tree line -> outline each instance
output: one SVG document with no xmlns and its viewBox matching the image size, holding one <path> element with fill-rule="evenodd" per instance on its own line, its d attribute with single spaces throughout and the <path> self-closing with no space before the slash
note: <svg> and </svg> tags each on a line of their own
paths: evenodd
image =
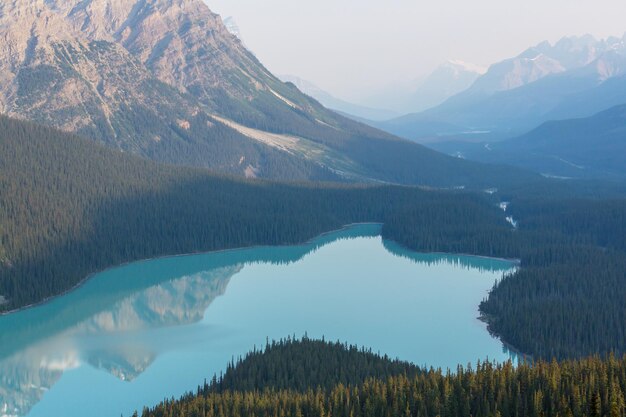
<svg viewBox="0 0 626 417">
<path fill-rule="evenodd" d="M 577 198 L 567 194 L 556 197 L 551 193 L 539 197 L 534 190 L 520 190 L 508 196 L 511 200 L 504 215 L 513 216 L 518 222 L 518 229 L 504 226 L 497 227 L 486 217 L 473 218 L 451 210 L 440 210 L 433 219 L 419 216 L 416 207 L 393 213 L 383 226 L 383 235 L 416 250 L 462 252 L 509 258 L 520 258 L 520 269 L 500 280 L 481 304 L 480 309 L 491 331 L 522 352 L 543 358 L 571 358 L 594 354 L 626 353 L 626 238 L 626 198 Z M 456 217 L 470 220 L 465 229 L 456 228 Z"/>
<path fill-rule="evenodd" d="M 521 269 L 500 281 L 481 305 L 481 310 L 487 316 L 490 329 L 520 350 L 545 358 L 569 358 L 592 354 L 626 353 L 626 199 L 605 199 L 597 200 L 565 199 L 552 201 L 529 199 L 519 199 L 512 202 L 510 208 L 512 215 L 519 218 Z"/>
<path fill-rule="evenodd" d="M 247 180 L 211 174 L 204 170 L 163 165 L 113 150 L 65 133 L 26 122 L 0 118 L 0 267 L 0 294 L 8 300 L 0 309 L 9 310 L 40 301 L 74 286 L 89 274 L 113 265 L 135 260 L 173 254 L 190 253 L 263 244 L 270 245 L 298 243 L 350 223 L 361 222 L 384 222 L 395 211 L 419 204 L 421 216 L 432 217 L 444 206 L 462 212 L 474 217 L 484 216 L 500 226 L 504 223 L 497 210 L 479 196 L 463 193 L 426 191 L 412 187 L 344 185 L 338 184 L 286 184 Z M 464 228 L 462 218 L 457 221 L 458 227 Z"/>
<path fill-rule="evenodd" d="M 170 399 L 136 414 L 145 417 L 205 417 L 290 416 L 385 417 L 389 416 L 422 417 L 483 417 L 506 416 L 553 417 L 561 416 L 582 417 L 621 417 L 626 415 L 626 357 L 589 358 L 559 362 L 538 361 L 515 366 L 511 363 L 497 364 L 479 361 L 476 365 L 460 366 L 453 372 L 436 369 L 420 369 L 409 363 L 397 361 L 344 345 L 305 339 L 271 343 L 261 353 L 255 352 L 229 368 L 223 376 L 201 386 L 196 391 L 176 400 Z M 318 376 L 313 371 L 318 368 L 325 371 Z"/>
<path fill-rule="evenodd" d="M 0 117 L 0 297 L 0 310 L 9 310 L 40 301 L 67 290 L 92 273 L 120 263 L 159 256 L 265 244 L 269 245 L 298 243 L 351 222 L 384 222 L 383 235 L 415 250 L 462 253 L 521 259 L 521 269 L 500 281 L 480 307 L 490 330 L 524 353 L 549 359 L 626 352 L 626 206 L 619 185 L 562 183 L 546 188 L 545 182 L 503 190 L 493 195 L 419 189 L 414 187 L 335 184 L 290 184 L 252 181 L 211 174 L 203 170 L 163 165 L 103 147 L 63 132 Z M 497 206 L 499 196 L 511 201 L 506 214 L 517 218 L 520 226 L 515 230 L 504 220 L 505 214 Z"/>
</svg>

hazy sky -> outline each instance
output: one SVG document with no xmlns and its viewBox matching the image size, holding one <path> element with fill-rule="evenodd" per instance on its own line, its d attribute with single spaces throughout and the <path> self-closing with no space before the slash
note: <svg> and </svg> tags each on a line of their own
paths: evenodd
<svg viewBox="0 0 626 417">
<path fill-rule="evenodd" d="M 224 17 L 233 16 L 238 24 L 246 44 L 271 71 L 278 74 L 293 74 L 308 80 L 342 98 L 359 101 L 393 85 L 405 84 L 422 76 L 447 59 L 457 59 L 485 66 L 518 53 L 543 40 L 555 41 L 563 36 L 590 33 L 599 38 L 626 33 L 626 0 L 386 0 L 205 0 L 211 9 Z"/>
</svg>

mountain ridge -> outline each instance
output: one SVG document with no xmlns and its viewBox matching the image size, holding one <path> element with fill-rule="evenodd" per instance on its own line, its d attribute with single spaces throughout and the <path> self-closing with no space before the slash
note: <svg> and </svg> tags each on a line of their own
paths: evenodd
<svg viewBox="0 0 626 417">
<path fill-rule="evenodd" d="M 0 35 L 16 41 L 0 49 L 0 73 L 6 82 L 0 101 L 4 113 L 77 133 L 125 152 L 131 152 L 161 162 L 200 167 L 243 176 L 293 180 L 372 181 L 445 187 L 458 186 L 490 186 L 502 180 L 502 169 L 458 161 L 333 113 L 292 85 L 283 83 L 266 69 L 223 24 L 220 18 L 200 0 L 15 0 L 3 7 L 0 19 Z M 31 34 L 31 29 L 39 25 L 49 32 Z M 39 60 L 23 60 L 25 55 L 34 56 Z M 529 174 L 511 172 L 520 179 Z"/>
<path fill-rule="evenodd" d="M 618 94 L 606 91 L 604 99 L 598 92 L 606 90 L 605 84 L 621 78 L 626 78 L 626 35 L 622 38 L 610 38 L 598 40 L 589 35 L 581 37 L 566 37 L 553 44 L 545 42 L 528 49 L 517 56 L 492 65 L 485 75 L 477 79 L 470 88 L 450 98 L 438 106 L 419 113 L 410 114 L 375 126 L 395 134 L 412 139 L 428 137 L 455 137 L 462 140 L 474 141 L 467 132 L 488 132 L 495 138 L 513 137 L 531 129 L 548 120 L 588 116 L 626 101 L 626 91 Z M 578 111 L 569 104 L 574 99 L 583 103 Z M 595 97 L 594 106 L 585 105 L 586 97 Z"/>
<path fill-rule="evenodd" d="M 405 106 L 413 111 L 422 111 L 431 108 L 440 104 L 449 98 L 471 87 L 475 81 L 481 77 L 486 72 L 485 68 L 458 60 L 449 60 L 439 66 L 423 80 L 420 84 L 405 101 Z"/>
<path fill-rule="evenodd" d="M 321 104 L 330 109 L 352 118 L 358 121 L 363 120 L 386 120 L 398 116 L 399 114 L 391 110 L 370 107 L 352 103 L 334 96 L 330 93 L 322 89 L 313 83 L 294 75 L 283 74 L 278 77 L 285 82 L 289 82 L 295 85 L 299 90 L 320 102 Z"/>
<path fill-rule="evenodd" d="M 466 144 L 457 142 L 443 143 L 432 147 L 441 151 L 458 155 L 470 159 L 485 162 L 495 161 L 532 170 L 553 177 L 619 179 L 626 178 L 626 170 L 622 156 L 626 153 L 626 103 L 601 112 L 589 117 L 546 122 L 530 132 L 515 138 L 493 143 Z"/>
</svg>

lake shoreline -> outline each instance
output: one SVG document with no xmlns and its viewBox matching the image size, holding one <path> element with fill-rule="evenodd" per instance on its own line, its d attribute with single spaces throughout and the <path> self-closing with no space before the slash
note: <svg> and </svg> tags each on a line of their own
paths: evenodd
<svg viewBox="0 0 626 417">
<path fill-rule="evenodd" d="M 8 402 L 15 415 L 60 415 L 79 417 L 93 412 L 94 417 L 105 417 L 156 404 L 164 398 L 177 398 L 213 374 L 219 375 L 232 360 L 269 341 L 298 335 L 350 344 L 424 367 L 454 371 L 459 364 L 482 362 L 518 364 L 518 356 L 487 332 L 485 325 L 477 319 L 477 306 L 503 271 L 510 270 L 513 264 L 474 257 L 441 256 L 401 249 L 395 242 L 380 237 L 380 224 L 367 224 L 328 234 L 305 245 L 270 247 L 158 259 L 116 268 L 97 276 L 73 293 L 40 307 L 0 319 L 0 368 L 21 381 L 17 388 L 9 387 Z"/>
<path fill-rule="evenodd" d="M 501 261 L 511 263 L 519 267 L 521 266 L 521 258 L 507 258 L 473 254 L 469 253 L 446 252 L 434 251 L 424 251 L 413 249 L 404 244 L 397 241 L 392 238 L 381 235 L 384 239 L 395 242 L 398 245 L 404 249 L 412 252 L 419 253 L 438 255 L 450 255 L 466 257 L 470 257 L 482 259 L 493 260 Z"/>
<path fill-rule="evenodd" d="M 181 254 L 167 254 L 165 255 L 139 259 L 125 262 L 105 268 L 89 274 L 69 289 L 62 292 L 46 298 L 39 302 L 34 303 L 11 310 L 0 312 L 0 317 L 11 315 L 47 304 L 60 297 L 62 297 L 80 288 L 92 278 L 97 275 L 102 273 L 132 264 L 151 261 L 159 259 L 168 259 L 191 256 L 226 252 L 265 247 L 274 247 L 278 248 L 282 247 L 306 245 L 325 236 L 352 228 L 357 226 L 372 225 L 378 225 L 382 226 L 382 223 L 370 222 L 365 222 L 361 223 L 351 223 L 343 226 L 337 229 L 321 233 L 305 241 L 294 244 L 264 245 L 260 244 L 256 245 L 197 252 L 192 252 Z M 0 294 L 0 306 L 2 305 L 1 300 L 5 303 L 10 301 Z"/>
<path fill-rule="evenodd" d="M 241 247 L 220 249 L 201 252 L 193 252 L 181 254 L 172 254 L 134 260 L 125 262 L 102 269 L 89 274 L 70 288 L 62 292 L 46 298 L 39 302 L 20 307 L 12 310 L 0 312 L 0 317 L 11 315 L 47 304 L 59 298 L 74 292 L 85 284 L 95 276 L 105 272 L 132 264 L 151 261 L 159 259 L 168 259 L 191 256 L 206 254 L 220 253 L 265 247 L 278 247 L 297 246 L 309 244 L 325 236 L 359 226 L 374 225 L 381 226 L 381 233 L 378 235 L 383 239 L 393 241 L 399 245 L 410 251 L 418 253 L 425 253 L 439 255 L 450 255 L 488 259 L 510 262 L 519 265 L 520 259 L 512 259 L 500 258 L 464 253 L 436 252 L 422 252 L 410 248 L 392 239 L 385 237 L 382 233 L 382 229 L 383 223 L 373 222 L 362 222 L 360 223 L 352 223 L 344 225 L 337 229 L 321 233 L 305 241 L 294 244 L 264 245 L 261 244 Z M 9 301 L 0 294 L 0 300 L 4 299 L 5 303 Z"/>
<path fill-rule="evenodd" d="M 525 353 L 517 348 L 512 344 L 508 342 L 499 334 L 491 330 L 490 325 L 492 317 L 483 313 L 479 309 L 480 315 L 476 318 L 487 326 L 487 330 L 491 336 L 498 339 L 507 350 L 512 352 L 524 363 L 528 362 L 532 363 L 534 361 L 534 357 L 532 355 Z"/>
</svg>

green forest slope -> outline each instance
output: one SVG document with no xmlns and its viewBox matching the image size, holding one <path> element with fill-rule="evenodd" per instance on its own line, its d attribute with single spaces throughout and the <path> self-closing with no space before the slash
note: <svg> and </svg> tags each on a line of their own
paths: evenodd
<svg viewBox="0 0 626 417">
<path fill-rule="evenodd" d="M 546 358 L 566 358 L 598 353 L 626 352 L 626 247 L 623 232 L 626 228 L 626 200 L 619 197 L 621 186 L 575 183 L 532 184 L 500 191 L 492 195 L 423 190 L 415 187 L 383 186 L 280 184 L 213 175 L 203 170 L 156 164 L 52 129 L 3 118 L 0 122 L 0 308 L 6 311 L 41 301 L 73 287 L 91 273 L 121 263 L 146 258 L 262 244 L 272 245 L 297 243 L 352 222 L 384 222 L 383 235 L 415 250 L 463 253 L 521 259 L 521 269 L 498 283 L 480 308 L 492 331 L 526 354 Z M 497 206 L 501 197 L 511 202 L 505 214 Z M 509 214 L 519 222 L 517 230 L 504 220 Z M 599 193 L 612 196 L 599 198 Z"/>
<path fill-rule="evenodd" d="M 1 307 L 6 310 L 37 302 L 68 289 L 93 272 L 128 261 L 158 256 L 264 244 L 271 245 L 301 242 L 327 231 L 355 222 L 383 222 L 393 212 L 407 206 L 421 205 L 423 216 L 430 216 L 429 210 L 440 210 L 442 205 L 455 206 L 471 203 L 469 210 L 504 231 L 507 226 L 497 209 L 478 196 L 459 193 L 430 192 L 410 187 L 318 185 L 293 185 L 244 180 L 210 174 L 203 170 L 162 165 L 104 147 L 71 135 L 29 123 L 0 117 L 0 244 L 3 249 L 0 265 L 0 294 L 8 300 Z M 437 206 L 428 206 L 436 200 Z"/>
<path fill-rule="evenodd" d="M 214 380 L 178 400 L 168 400 L 139 414 L 143 417 L 207 417 L 288 416 L 384 417 L 389 416 L 420 417 L 466 417 L 521 416 L 622 417 L 626 415 L 624 398 L 626 394 L 626 358 L 594 358 L 563 362 L 524 364 L 515 367 L 510 363 L 496 365 L 486 362 L 464 368 L 459 366 L 455 373 L 415 368 L 412 364 L 391 360 L 354 347 L 305 339 L 301 341 L 284 341 L 268 345 L 263 353 L 255 352 L 228 369 L 223 378 Z"/>
</svg>

